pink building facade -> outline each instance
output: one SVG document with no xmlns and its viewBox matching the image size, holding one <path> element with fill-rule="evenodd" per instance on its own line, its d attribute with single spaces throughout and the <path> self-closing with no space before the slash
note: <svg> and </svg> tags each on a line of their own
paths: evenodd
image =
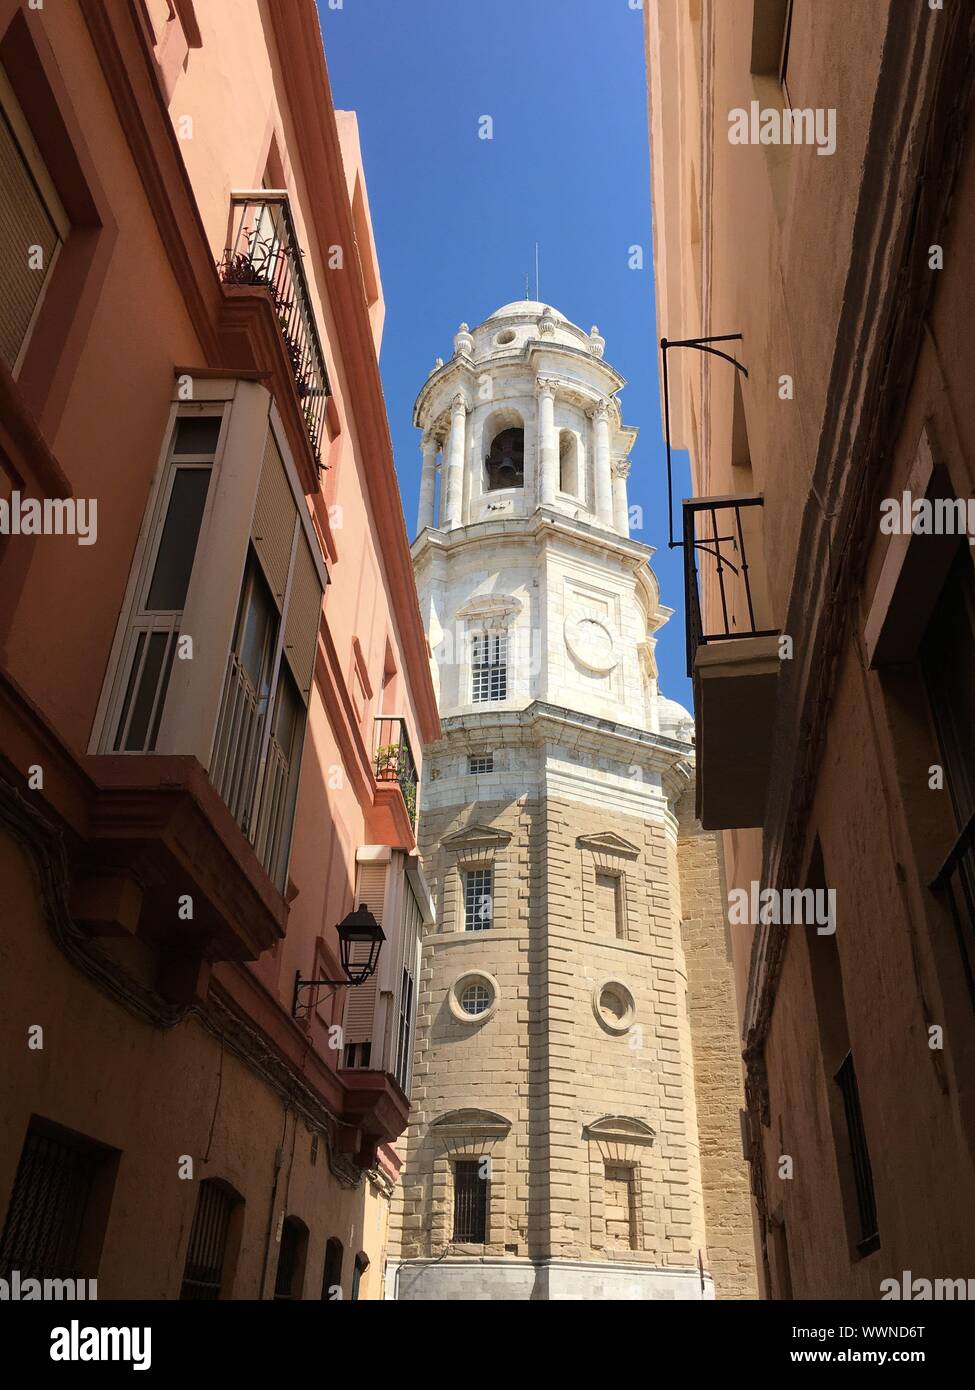
<svg viewBox="0 0 975 1390">
<path fill-rule="evenodd" d="M 0 1100 L 2 1271 L 98 1278 L 100 1297 L 380 1297 L 386 1203 L 398 1169 L 392 1145 L 406 1124 L 419 929 L 431 910 L 413 838 L 422 747 L 439 729 L 376 361 L 385 311 L 354 115 L 333 110 L 314 0 L 87 0 L 41 7 L 0 0 L 0 125 L 8 262 L 0 272 L 0 860 L 7 899 L 1 996 L 11 1044 Z M 295 981 L 342 976 L 335 925 L 364 902 L 386 933 L 376 974 L 356 988 L 295 988 Z M 37 1218 L 39 1193 L 60 1193 Z"/>
</svg>

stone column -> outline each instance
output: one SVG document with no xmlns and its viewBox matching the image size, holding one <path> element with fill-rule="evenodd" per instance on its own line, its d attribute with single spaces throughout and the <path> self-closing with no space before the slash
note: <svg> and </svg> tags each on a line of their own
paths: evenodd
<svg viewBox="0 0 975 1390">
<path fill-rule="evenodd" d="M 613 527 L 613 512 L 609 425 L 610 409 L 609 402 L 603 399 L 592 411 L 594 442 L 595 509 L 599 521 L 608 528 Z"/>
<path fill-rule="evenodd" d="M 430 431 L 424 431 L 422 438 L 422 464 L 417 525 L 417 536 L 426 528 L 434 526 L 434 506 L 436 475 L 436 458 L 438 450 L 438 441 Z"/>
<path fill-rule="evenodd" d="M 555 382 L 549 379 L 537 378 L 536 389 L 538 405 L 538 430 L 537 447 L 538 469 L 537 496 L 539 506 L 549 506 L 554 503 L 557 487 L 558 454 L 555 435 L 554 412 Z"/>
<path fill-rule="evenodd" d="M 442 529 L 451 529 L 462 524 L 463 490 L 463 478 L 466 447 L 466 432 L 467 400 L 462 392 L 457 392 L 451 400 L 451 419 L 447 455 L 443 470 L 446 475 L 441 485 L 445 491 L 446 503 L 441 520 Z"/>
<path fill-rule="evenodd" d="M 612 469 L 612 483 L 614 528 L 623 536 L 629 537 L 627 485 L 626 481 L 631 467 L 630 459 L 618 459 L 613 462 Z"/>
</svg>

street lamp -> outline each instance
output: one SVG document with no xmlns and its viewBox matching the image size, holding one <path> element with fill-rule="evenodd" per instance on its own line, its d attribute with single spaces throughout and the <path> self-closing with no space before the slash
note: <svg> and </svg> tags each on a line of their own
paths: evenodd
<svg viewBox="0 0 975 1390">
<path fill-rule="evenodd" d="M 345 975 L 344 979 L 302 979 L 298 970 L 295 974 L 292 1008 L 292 1016 L 298 1018 L 300 990 L 323 985 L 335 988 L 361 985 L 373 975 L 376 969 L 385 935 L 379 923 L 364 903 L 358 909 L 348 914 L 336 927 L 339 938 L 341 964 Z"/>
</svg>

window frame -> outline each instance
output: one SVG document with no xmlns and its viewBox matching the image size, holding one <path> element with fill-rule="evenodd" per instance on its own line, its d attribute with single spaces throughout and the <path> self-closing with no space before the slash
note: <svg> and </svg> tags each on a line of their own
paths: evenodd
<svg viewBox="0 0 975 1390">
<path fill-rule="evenodd" d="M 500 703 L 508 700 L 508 676 L 509 634 L 507 630 L 500 632 L 485 631 L 473 634 L 470 641 L 471 704 Z M 487 656 L 487 660 L 478 659 L 482 652 Z"/>
<path fill-rule="evenodd" d="M 156 484 L 148 502 L 123 609 L 120 650 L 110 666 L 109 700 L 101 721 L 97 752 L 108 754 L 143 755 L 154 751 L 154 747 L 137 749 L 113 746 L 124 732 L 119 726 L 141 632 L 170 631 L 174 650 L 179 637 L 178 624 L 186 610 L 186 599 L 180 610 L 148 610 L 147 604 L 177 472 L 182 468 L 209 471 L 208 487 L 187 588 L 188 598 L 201 541 L 208 528 L 216 490 L 215 481 L 226 444 L 230 413 L 228 401 L 214 401 L 176 403 L 170 413 Z M 180 418 L 215 418 L 222 420 L 212 456 L 175 454 Z M 149 727 L 155 725 L 157 734 L 164 712 L 169 680 L 168 675 L 160 696 L 158 690 Z"/>
<path fill-rule="evenodd" d="M 463 931 L 468 932 L 484 932 L 492 929 L 494 922 L 494 864 L 471 864 L 461 869 L 462 887 Z M 471 881 L 479 876 L 483 883 L 486 878 L 487 894 L 481 893 L 482 904 L 485 897 L 490 905 L 486 925 L 481 926 L 473 925 L 478 908 L 475 898 L 476 890 Z"/>
<path fill-rule="evenodd" d="M 10 368 L 11 374 L 16 381 L 23 366 L 37 322 L 57 264 L 71 231 L 70 221 L 4 66 L 0 60 L 0 120 L 5 120 L 27 173 L 35 188 L 57 238 L 56 245 L 44 272 L 44 277 L 16 356 Z"/>
</svg>

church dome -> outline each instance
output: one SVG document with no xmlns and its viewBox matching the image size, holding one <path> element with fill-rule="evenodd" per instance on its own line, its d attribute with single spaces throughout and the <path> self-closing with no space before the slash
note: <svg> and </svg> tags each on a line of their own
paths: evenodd
<svg viewBox="0 0 975 1390">
<path fill-rule="evenodd" d="M 570 323 L 566 316 L 552 307 L 537 301 L 519 300 L 502 306 L 491 314 L 485 322 L 501 318 L 529 317 L 535 319 L 547 311 L 559 323 Z"/>
<path fill-rule="evenodd" d="M 681 704 L 662 695 L 658 695 L 657 706 L 659 729 L 661 735 L 688 743 L 694 742 L 695 717 Z"/>
</svg>

